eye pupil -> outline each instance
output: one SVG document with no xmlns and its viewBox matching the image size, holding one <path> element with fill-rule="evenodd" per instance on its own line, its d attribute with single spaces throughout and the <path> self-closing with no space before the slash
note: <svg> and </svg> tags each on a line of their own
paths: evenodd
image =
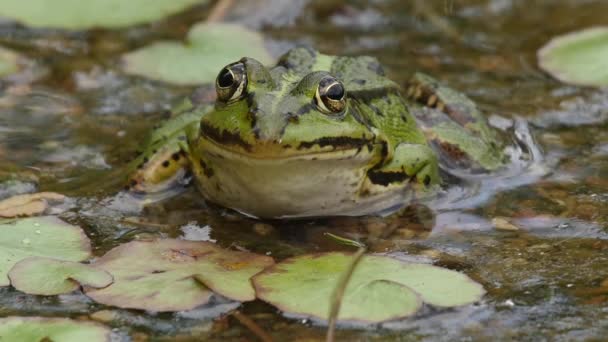
<svg viewBox="0 0 608 342">
<path fill-rule="evenodd" d="M 234 78 L 233 74 L 229 69 L 225 68 L 224 67 L 218 76 L 217 80 L 219 86 L 222 87 L 230 87 L 232 86 L 234 82 Z"/>
<path fill-rule="evenodd" d="M 344 96 L 344 89 L 342 85 L 338 83 L 335 83 L 328 88 L 325 94 L 326 97 L 332 100 L 338 101 L 342 99 Z"/>
</svg>

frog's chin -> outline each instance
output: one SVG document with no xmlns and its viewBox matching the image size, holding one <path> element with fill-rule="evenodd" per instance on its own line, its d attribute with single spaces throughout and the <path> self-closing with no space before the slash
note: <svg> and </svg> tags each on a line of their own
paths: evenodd
<svg viewBox="0 0 608 342">
<path fill-rule="evenodd" d="M 398 197 L 402 199 L 402 189 L 385 188 L 377 194 L 371 194 L 367 190 L 367 171 L 381 160 L 381 149 L 352 149 L 276 158 L 261 158 L 257 155 L 251 155 L 235 152 L 214 144 L 200 142 L 196 156 L 201 160 L 193 165 L 196 182 L 201 192 L 208 200 L 253 216 L 269 218 L 274 217 L 301 217 L 339 215 L 360 215 L 375 211 Z"/>
</svg>

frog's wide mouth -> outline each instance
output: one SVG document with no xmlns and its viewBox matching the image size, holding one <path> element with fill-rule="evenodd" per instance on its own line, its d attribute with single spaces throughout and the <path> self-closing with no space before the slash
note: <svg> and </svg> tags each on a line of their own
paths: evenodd
<svg viewBox="0 0 608 342">
<path fill-rule="evenodd" d="M 239 143 L 225 143 L 219 142 L 208 136 L 201 136 L 200 142 L 203 153 L 209 153 L 220 156 L 238 159 L 260 160 L 261 161 L 266 160 L 270 161 L 295 159 L 317 160 L 344 159 L 354 157 L 372 159 L 375 152 L 379 150 L 376 145 L 371 141 L 364 139 L 345 138 L 341 137 L 335 138 L 323 138 L 307 142 L 301 142 L 298 146 L 284 145 L 273 143 L 259 144 L 254 146 L 247 144 L 246 146 Z"/>
</svg>

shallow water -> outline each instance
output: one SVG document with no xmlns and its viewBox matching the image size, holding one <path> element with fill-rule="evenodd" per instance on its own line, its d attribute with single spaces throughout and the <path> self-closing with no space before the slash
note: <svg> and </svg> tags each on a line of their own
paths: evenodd
<svg viewBox="0 0 608 342">
<path fill-rule="evenodd" d="M 545 0 L 532 2 L 512 0 L 412 2 L 386 1 L 301 1 L 284 11 L 247 15 L 248 11 L 237 11 L 228 18 L 261 29 L 273 53 L 279 54 L 295 44 L 308 44 L 326 53 L 378 56 L 392 78 L 403 84 L 416 69 L 433 75 L 473 97 L 488 115 L 526 119 L 546 161 L 547 170 L 529 170 L 510 180 L 492 178 L 475 201 L 438 201 L 430 218 L 421 222 L 404 220 L 396 228 L 379 219 L 336 219 L 260 222 L 204 203 L 191 188 L 179 197 L 148 206 L 138 215 L 138 207 L 124 209 L 127 202 L 114 194 L 123 186 L 107 177 L 132 157 L 147 131 L 175 102 L 193 90 L 123 75 L 117 67 L 118 55 L 158 38 L 182 38 L 190 25 L 206 17 L 205 6 L 156 24 L 119 31 L 96 30 L 84 33 L 32 30 L 2 22 L 0 28 L 0 43 L 27 54 L 39 64 L 20 79 L 2 82 L 0 105 L 0 176 L 15 171 L 20 180 L 0 189 L 0 196 L 37 189 L 64 193 L 72 197 L 61 217 L 84 228 L 94 244 L 96 256 L 133 238 L 187 236 L 192 239 L 214 238 L 219 244 L 273 255 L 277 260 L 304 252 L 344 249 L 323 236 L 325 231 L 373 242 L 371 250 L 421 260 L 464 272 L 484 285 L 489 292 L 479 304 L 454 310 L 425 309 L 412 319 L 388 323 L 371 330 L 340 329 L 338 340 L 604 340 L 608 334 L 608 289 L 599 286 L 608 279 L 608 91 L 563 85 L 537 70 L 535 51 L 554 35 L 589 26 L 606 24 L 607 1 Z M 115 338 L 197 340 L 254 339 L 248 330 L 233 319 L 208 320 L 214 312 L 231 310 L 235 305 L 218 298 L 212 305 L 188 313 L 156 314 L 114 309 L 111 319 L 101 317 L 116 328 Z M 0 291 L 0 315 L 32 314 L 81 317 L 107 308 L 77 294 L 46 298 L 25 295 L 4 287 Z M 278 340 L 323 340 L 325 328 L 306 321 L 284 318 L 271 307 L 258 301 L 244 305 L 241 310 Z M 507 229 L 496 224 L 496 218 L 507 218 L 516 228 Z M 41 77 L 31 85 L 25 82 L 28 77 Z M 459 198 L 458 187 L 450 193 Z"/>
</svg>

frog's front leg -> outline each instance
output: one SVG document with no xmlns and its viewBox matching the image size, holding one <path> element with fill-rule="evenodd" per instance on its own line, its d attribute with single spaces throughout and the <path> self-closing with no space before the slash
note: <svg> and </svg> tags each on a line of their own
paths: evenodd
<svg viewBox="0 0 608 342">
<path fill-rule="evenodd" d="M 126 190 L 136 193 L 164 193 L 187 182 L 191 168 L 190 153 L 188 142 L 189 136 L 195 130 L 200 117 L 200 113 L 193 112 L 180 115 L 169 120 L 152 133 L 141 154 L 129 164 L 129 177 Z"/>
<path fill-rule="evenodd" d="M 423 191 L 428 190 L 440 182 L 437 157 L 433 151 L 428 145 L 418 144 L 401 143 L 395 149 L 390 161 L 380 167 L 372 169 L 367 173 L 372 183 L 386 185 L 393 183 L 409 182 L 416 187 L 415 191 L 421 190 Z"/>
<path fill-rule="evenodd" d="M 184 138 L 180 135 L 164 141 L 162 144 L 151 145 L 133 161 L 129 165 L 131 169 L 129 180 L 125 188 L 126 190 L 137 193 L 153 193 L 162 192 L 180 183 L 183 183 L 190 165 L 188 154 L 187 146 L 179 142 Z"/>
</svg>

